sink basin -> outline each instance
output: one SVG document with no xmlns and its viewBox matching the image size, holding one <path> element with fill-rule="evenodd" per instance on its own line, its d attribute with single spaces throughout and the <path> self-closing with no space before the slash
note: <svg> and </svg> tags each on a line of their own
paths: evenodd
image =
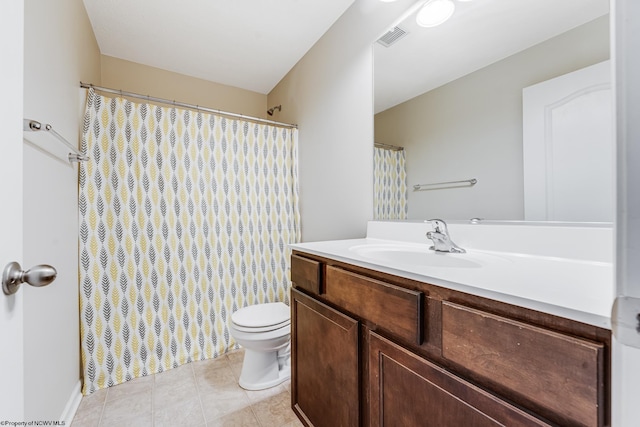
<svg viewBox="0 0 640 427">
<path fill-rule="evenodd" d="M 451 268 L 479 268 L 483 265 L 476 260 L 475 261 L 473 256 L 467 253 L 460 254 L 452 253 L 439 253 L 429 249 L 427 245 L 395 244 L 369 244 L 353 246 L 349 249 L 354 252 L 359 256 L 380 262 L 406 265 L 436 267 Z"/>
</svg>

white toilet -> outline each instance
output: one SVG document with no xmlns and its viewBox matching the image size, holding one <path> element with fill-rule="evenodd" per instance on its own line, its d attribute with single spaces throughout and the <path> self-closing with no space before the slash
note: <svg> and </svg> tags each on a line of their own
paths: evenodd
<svg viewBox="0 0 640 427">
<path fill-rule="evenodd" d="M 260 390 L 275 386 L 289 379 L 290 375 L 290 308 L 282 302 L 252 305 L 242 308 L 232 314 L 230 326 L 230 334 L 245 350 L 243 364 L 239 384 L 243 388 L 249 390 Z"/>
</svg>

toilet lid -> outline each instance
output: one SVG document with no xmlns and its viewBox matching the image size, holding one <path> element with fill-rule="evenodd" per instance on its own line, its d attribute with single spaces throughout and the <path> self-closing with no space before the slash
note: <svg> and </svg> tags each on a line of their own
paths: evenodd
<svg viewBox="0 0 640 427">
<path fill-rule="evenodd" d="M 239 326 L 251 328 L 263 328 L 267 326 L 277 326 L 290 321 L 290 310 L 288 306 L 280 302 L 276 303 L 272 303 L 258 304 L 242 308 L 232 314 L 231 318 L 234 323 Z"/>
</svg>

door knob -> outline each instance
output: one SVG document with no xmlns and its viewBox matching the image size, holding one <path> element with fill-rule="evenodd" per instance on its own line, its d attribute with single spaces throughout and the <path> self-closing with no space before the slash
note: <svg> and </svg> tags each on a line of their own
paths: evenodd
<svg viewBox="0 0 640 427">
<path fill-rule="evenodd" d="M 20 285 L 25 282 L 33 286 L 38 287 L 46 286 L 55 280 L 57 273 L 56 269 L 49 265 L 39 265 L 35 266 L 30 269 L 23 271 L 19 263 L 15 262 L 11 262 L 4 268 L 2 279 L 2 287 L 5 294 L 10 295 L 16 293 Z"/>
</svg>

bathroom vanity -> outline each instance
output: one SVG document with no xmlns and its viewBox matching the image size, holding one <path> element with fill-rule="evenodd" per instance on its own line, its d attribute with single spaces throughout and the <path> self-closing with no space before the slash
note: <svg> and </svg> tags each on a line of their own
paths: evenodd
<svg viewBox="0 0 640 427">
<path fill-rule="evenodd" d="M 389 226 L 371 223 L 367 239 L 295 244 L 291 260 L 292 296 L 292 407 L 301 420 L 308 426 L 551 426 L 608 426 L 610 418 L 610 326 L 606 312 L 613 279 L 606 280 L 612 265 L 596 256 L 573 253 L 579 258 L 545 257 L 535 254 L 473 249 L 455 256 L 428 253 L 428 244 L 379 238 L 404 235 L 396 229 L 374 230 Z M 455 240 L 463 247 L 475 244 L 484 230 L 451 227 Z M 573 304 L 562 304 L 564 296 L 600 288 L 603 293 L 575 298 Z M 404 224 L 410 241 L 424 229 L 424 224 Z M 595 289 L 590 281 L 605 281 Z M 526 291 L 535 285 L 540 295 Z M 562 285 L 576 288 L 557 291 Z M 575 269 L 573 276 L 562 268 Z M 484 285 L 493 279 L 497 286 Z M 545 234 L 543 228 L 531 232 Z"/>
</svg>

